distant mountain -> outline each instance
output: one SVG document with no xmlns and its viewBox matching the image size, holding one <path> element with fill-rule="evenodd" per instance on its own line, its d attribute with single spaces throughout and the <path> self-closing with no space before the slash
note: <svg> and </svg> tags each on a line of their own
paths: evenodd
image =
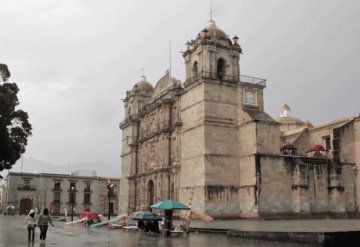
<svg viewBox="0 0 360 247">
<path fill-rule="evenodd" d="M 23 163 L 23 167 L 22 171 L 32 173 L 36 172 L 37 173 L 52 173 L 69 174 L 78 170 L 96 170 L 98 176 L 120 177 L 121 173 L 121 167 L 119 163 L 118 165 L 99 163 L 71 163 L 68 165 L 60 165 L 48 163 L 37 159 L 32 157 L 24 157 Z M 13 172 L 21 172 L 21 158 L 13 167 L 10 171 Z"/>
</svg>

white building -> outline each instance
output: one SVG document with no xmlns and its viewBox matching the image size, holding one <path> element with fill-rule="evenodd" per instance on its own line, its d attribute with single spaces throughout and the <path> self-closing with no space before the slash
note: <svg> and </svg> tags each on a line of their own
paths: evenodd
<svg viewBox="0 0 360 247">
<path fill-rule="evenodd" d="M 117 214 L 118 210 L 118 195 L 120 180 L 116 177 L 80 176 L 61 174 L 37 173 L 24 173 L 10 172 L 5 179 L 5 183 L 0 188 L 0 208 L 4 213 L 9 206 L 15 206 L 15 213 L 24 214 L 31 209 L 36 209 L 40 212 L 44 208 L 49 208 L 50 212 L 55 215 L 64 214 L 65 206 L 70 213 L 73 205 L 75 212 L 82 212 L 89 208 L 92 211 L 104 214 L 108 214 L 110 205 L 110 212 Z M 110 197 L 107 185 L 109 179 L 114 186 L 110 190 Z"/>
</svg>

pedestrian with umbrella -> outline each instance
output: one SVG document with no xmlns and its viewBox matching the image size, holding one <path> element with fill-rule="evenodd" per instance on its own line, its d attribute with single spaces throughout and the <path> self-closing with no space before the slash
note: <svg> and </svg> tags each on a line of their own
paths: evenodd
<svg viewBox="0 0 360 247">
<path fill-rule="evenodd" d="M 165 200 L 167 201 L 161 201 L 150 206 L 150 208 L 164 210 L 165 214 L 165 226 L 166 236 L 170 236 L 171 232 L 172 222 L 173 210 L 190 210 L 190 207 L 187 206 L 179 202 L 174 201 L 170 200 Z"/>
<path fill-rule="evenodd" d="M 130 218 L 139 222 L 138 223 L 137 225 L 140 232 L 144 231 L 147 232 L 151 231 L 152 232 L 159 233 L 159 226 L 158 221 L 160 221 L 163 219 L 162 218 L 154 214 L 155 213 L 144 211 L 146 212 L 140 211 L 137 212 L 135 212 L 129 215 L 129 219 Z"/>
</svg>

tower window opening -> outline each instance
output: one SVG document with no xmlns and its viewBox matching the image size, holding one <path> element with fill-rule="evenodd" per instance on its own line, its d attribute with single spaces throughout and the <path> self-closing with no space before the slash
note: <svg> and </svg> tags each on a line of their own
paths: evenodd
<svg viewBox="0 0 360 247">
<path fill-rule="evenodd" d="M 195 61 L 192 67 L 192 75 L 193 77 L 197 77 L 198 73 L 198 63 L 199 62 Z"/>
<path fill-rule="evenodd" d="M 223 79 L 225 74 L 225 60 L 221 58 L 219 60 L 218 58 L 217 65 L 217 74 L 216 74 L 218 78 L 219 79 Z"/>
</svg>

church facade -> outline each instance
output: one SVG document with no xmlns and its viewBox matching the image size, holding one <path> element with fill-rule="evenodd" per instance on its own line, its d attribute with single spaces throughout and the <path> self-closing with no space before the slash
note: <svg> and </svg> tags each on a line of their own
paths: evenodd
<svg viewBox="0 0 360 247">
<path fill-rule="evenodd" d="M 128 91 L 124 100 L 125 118 L 119 125 L 122 132 L 122 171 L 120 183 L 119 213 L 126 213 L 146 209 L 155 202 L 168 199 L 172 199 L 190 205 L 195 211 L 219 218 L 256 217 L 269 217 L 281 215 L 303 216 L 324 215 L 331 214 L 345 216 L 357 213 L 360 198 L 357 175 L 357 170 L 360 163 L 360 121 L 356 117 L 339 120 L 326 125 L 314 127 L 310 122 L 304 122 L 291 116 L 289 107 L 284 104 L 280 119 L 275 120 L 264 111 L 264 90 L 266 86 L 266 80 L 240 74 L 240 57 L 242 50 L 235 35 L 231 40 L 224 31 L 217 27 L 214 21 L 210 20 L 208 26 L 198 34 L 196 38 L 187 43 L 186 50 L 183 54 L 186 71 L 185 81 L 181 82 L 167 72 L 153 87 L 145 78 L 136 84 Z"/>
</svg>

